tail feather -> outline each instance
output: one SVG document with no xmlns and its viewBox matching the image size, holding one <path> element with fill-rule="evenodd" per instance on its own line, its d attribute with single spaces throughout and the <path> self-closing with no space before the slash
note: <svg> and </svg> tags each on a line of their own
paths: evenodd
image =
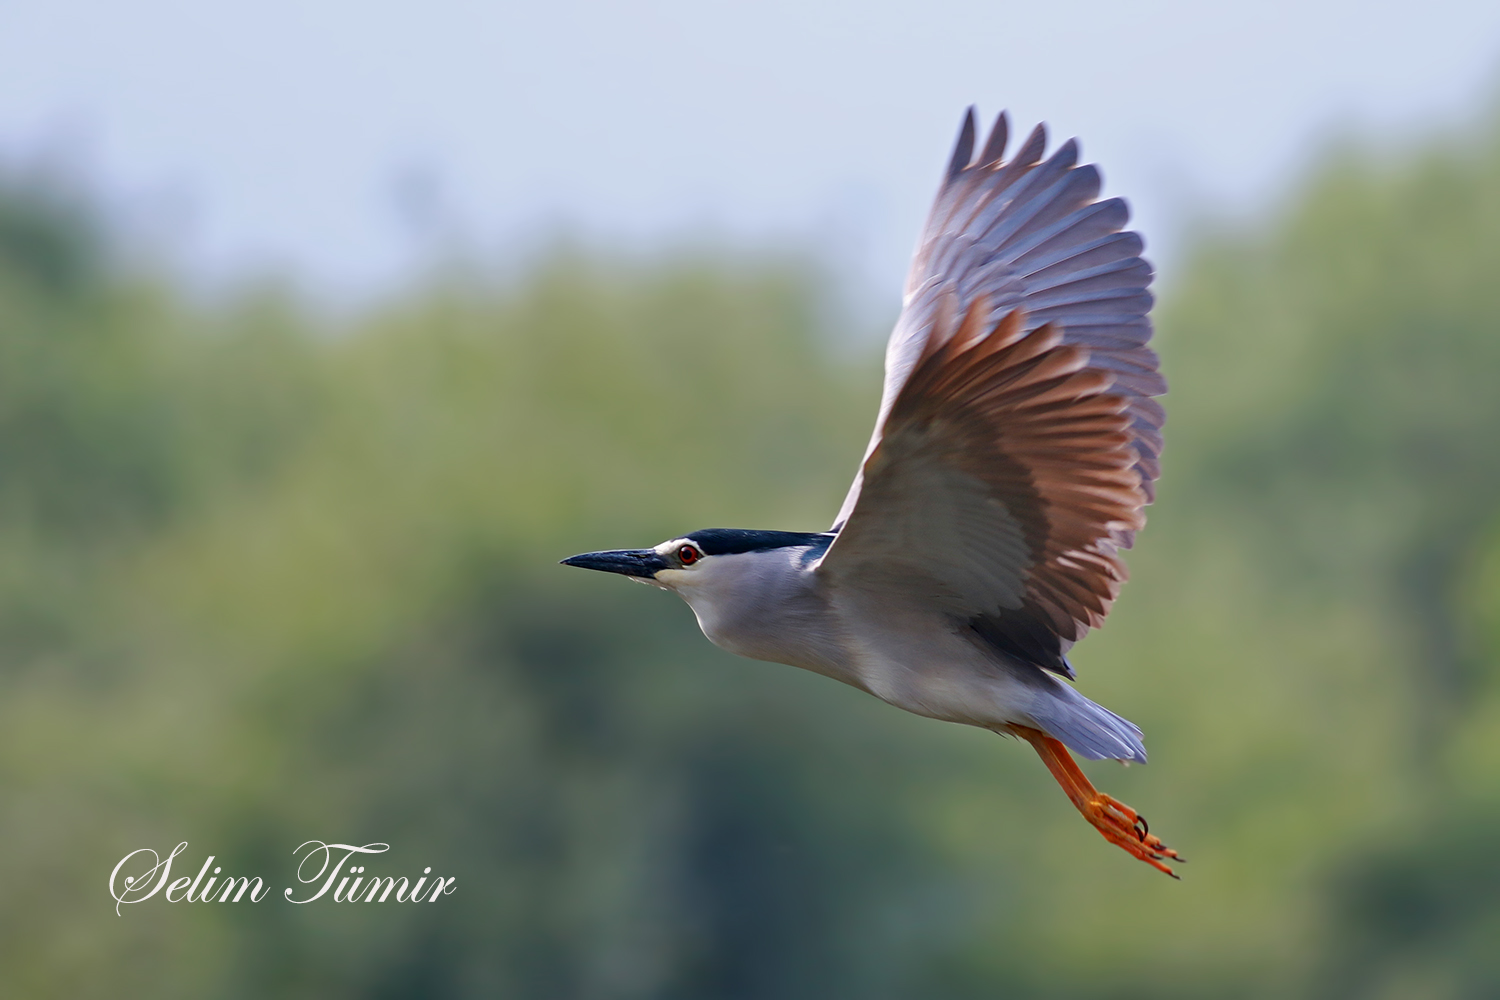
<svg viewBox="0 0 1500 1000">
<path fill-rule="evenodd" d="M 1111 759 L 1147 763 L 1147 756 L 1142 740 L 1142 731 L 1131 722 L 1086 698 L 1062 682 L 1054 682 L 1054 690 L 1031 707 L 1030 714 L 1039 728 L 1087 759 Z"/>
</svg>

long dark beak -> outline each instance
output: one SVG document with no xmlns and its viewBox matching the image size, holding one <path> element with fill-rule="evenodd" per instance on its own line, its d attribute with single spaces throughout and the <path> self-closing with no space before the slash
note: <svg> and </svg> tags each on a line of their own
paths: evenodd
<svg viewBox="0 0 1500 1000">
<path fill-rule="evenodd" d="M 659 570 L 669 568 L 668 562 L 653 549 L 615 550 L 585 553 L 562 560 L 560 564 L 620 574 L 651 580 Z"/>
</svg>

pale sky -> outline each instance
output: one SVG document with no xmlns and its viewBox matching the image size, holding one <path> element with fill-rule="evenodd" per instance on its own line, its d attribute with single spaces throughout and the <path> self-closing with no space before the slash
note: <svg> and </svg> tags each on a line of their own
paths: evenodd
<svg viewBox="0 0 1500 1000">
<path fill-rule="evenodd" d="M 180 264 L 211 282 L 279 268 L 334 294 L 379 295 L 449 239 L 497 253 L 533 245 L 561 227 L 592 239 L 649 247 L 717 236 L 750 243 L 791 239 L 820 249 L 892 301 L 964 106 L 977 103 L 984 118 L 1009 107 L 1015 129 L 1047 120 L 1057 140 L 1075 135 L 1106 176 L 1106 193 L 1127 196 L 1149 244 L 1169 254 L 1184 219 L 1203 211 L 1244 215 L 1266 205 L 1333 132 L 1350 129 L 1391 142 L 1466 120 L 1500 81 L 1500 2 L 1096 2 L 784 2 L 529 3 L 230 0 L 0 0 L 0 159 L 67 161 L 175 250 Z"/>
</svg>

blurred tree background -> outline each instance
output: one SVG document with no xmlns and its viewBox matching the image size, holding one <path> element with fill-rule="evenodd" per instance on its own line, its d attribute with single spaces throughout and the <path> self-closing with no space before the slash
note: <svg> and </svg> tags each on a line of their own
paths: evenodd
<svg viewBox="0 0 1500 1000">
<path fill-rule="evenodd" d="M 816 268 L 801 260 L 714 250 L 644 260 L 558 249 L 507 281 L 448 275 L 351 318 L 324 318 L 273 287 L 210 302 L 137 267 L 89 200 L 32 176 L 0 180 L 0 986 L 5 996 L 710 998 L 883 997 L 1482 997 L 1500 987 L 1500 427 L 1500 116 L 1401 156 L 1352 146 L 1329 152 L 1274 214 L 1201 235 L 1159 309 L 1160 345 L 1172 386 L 1165 477 L 1115 618 L 1077 652 L 1083 690 L 1144 726 L 1154 758 L 1149 769 L 1089 768 L 1193 860 L 1175 884 L 1110 848 L 1079 819 L 1027 748 L 909 716 L 818 677 L 717 652 L 676 598 L 555 566 L 558 557 L 725 524 L 814 530 L 826 524 L 851 476 L 877 402 L 879 343 L 841 331 Z M 371 872 L 455 874 L 458 891 L 435 906 L 284 904 L 296 846 L 309 839 L 394 845 Z M 228 873 L 266 876 L 273 894 L 260 904 L 146 902 L 115 916 L 106 877 L 126 852 L 188 840 L 187 875 L 212 853 Z"/>
</svg>

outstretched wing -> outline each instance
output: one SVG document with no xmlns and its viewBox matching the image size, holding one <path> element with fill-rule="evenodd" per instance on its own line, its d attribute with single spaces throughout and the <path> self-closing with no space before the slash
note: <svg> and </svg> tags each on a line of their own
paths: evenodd
<svg viewBox="0 0 1500 1000">
<path fill-rule="evenodd" d="M 1003 114 L 977 162 L 969 163 L 974 135 L 971 111 L 914 262 L 905 307 L 888 346 L 886 387 L 876 430 L 838 521 L 839 535 L 820 564 L 821 571 L 933 602 L 999 650 L 1072 677 L 1064 653 L 1088 628 L 1100 626 L 1126 575 L 1117 549 L 1131 545 L 1158 473 L 1163 411 L 1151 397 L 1166 390 L 1149 347 L 1150 267 L 1139 257 L 1140 237 L 1120 230 L 1128 215 L 1121 200 L 1095 202 L 1100 180 L 1094 167 L 1076 167 L 1076 148 L 1071 141 L 1040 163 L 1045 138 L 1040 126 L 1009 164 L 1002 160 L 1007 125 Z"/>
<path fill-rule="evenodd" d="M 1144 246 L 1138 233 L 1123 231 L 1130 213 L 1120 198 L 1096 201 L 1102 180 L 1094 165 L 1077 166 L 1078 144 L 1070 139 L 1044 161 L 1046 127 L 1038 125 L 1009 161 L 1004 159 L 1009 120 L 1002 112 L 977 160 L 971 161 L 976 139 L 973 108 L 967 111 L 958 142 L 920 240 L 907 280 L 902 311 L 887 346 L 884 394 L 865 460 L 878 446 L 888 414 L 928 340 L 940 306 L 954 297 L 960 314 L 981 295 L 989 297 L 996 317 L 1021 308 L 1028 331 L 1049 322 L 1062 327 L 1064 343 L 1088 347 L 1091 367 L 1115 373 L 1114 391 L 1125 398 L 1141 481 L 1148 503 L 1154 496 L 1164 412 L 1152 397 L 1167 391 L 1148 343 L 1152 332 L 1149 320 L 1151 268 L 1139 255 Z M 849 518 L 859 496 L 863 473 L 856 476 L 833 527 L 837 529 Z M 1119 543 L 1128 548 L 1132 540 L 1127 532 Z"/>
</svg>

